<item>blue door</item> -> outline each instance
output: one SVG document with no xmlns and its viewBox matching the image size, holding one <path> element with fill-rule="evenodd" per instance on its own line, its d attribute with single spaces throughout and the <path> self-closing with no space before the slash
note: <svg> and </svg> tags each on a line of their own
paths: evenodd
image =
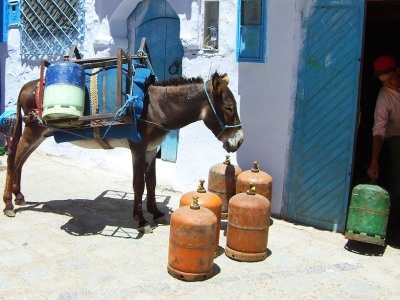
<svg viewBox="0 0 400 300">
<path fill-rule="evenodd" d="M 305 36 L 300 58 L 293 130 L 289 157 L 288 174 L 285 187 L 282 212 L 286 219 L 328 230 L 344 232 L 349 199 L 358 102 L 360 66 L 364 20 L 364 0 L 317 0 L 310 10 L 304 10 L 302 23 Z"/>
<path fill-rule="evenodd" d="M 182 75 L 182 67 L 183 47 L 180 38 L 180 21 L 178 16 L 167 0 L 145 0 L 139 3 L 130 17 L 130 30 L 134 30 L 134 50 L 139 49 L 142 37 L 146 37 L 146 41 L 154 70 L 158 80 L 167 79 L 176 76 Z M 179 139 L 179 130 L 174 130 L 169 133 L 161 145 L 161 158 L 164 160 L 175 162 L 177 158 L 177 151 Z"/>
</svg>

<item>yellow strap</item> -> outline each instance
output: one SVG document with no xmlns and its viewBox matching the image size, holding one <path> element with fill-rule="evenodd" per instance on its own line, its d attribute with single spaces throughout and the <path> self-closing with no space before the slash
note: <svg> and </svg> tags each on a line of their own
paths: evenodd
<svg viewBox="0 0 400 300">
<path fill-rule="evenodd" d="M 99 109 L 98 104 L 98 85 L 97 83 L 98 75 L 100 68 L 93 68 L 92 73 L 90 80 L 90 101 L 92 113 L 93 115 L 99 113 L 98 110 Z M 104 149 L 113 149 L 106 141 L 101 138 L 100 131 L 100 127 L 93 127 L 93 136 L 96 142 Z"/>
<path fill-rule="evenodd" d="M 98 76 L 97 75 L 99 71 L 100 68 L 95 68 L 92 70 L 92 74 L 90 80 L 90 99 L 92 114 L 98 114 L 98 91 L 97 80 Z"/>
</svg>

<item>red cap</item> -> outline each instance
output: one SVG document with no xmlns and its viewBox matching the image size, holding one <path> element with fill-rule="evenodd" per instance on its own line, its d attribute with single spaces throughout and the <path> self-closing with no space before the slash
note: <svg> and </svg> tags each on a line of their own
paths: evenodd
<svg viewBox="0 0 400 300">
<path fill-rule="evenodd" d="M 397 64 L 396 60 L 393 57 L 386 55 L 382 56 L 381 56 L 375 60 L 373 64 L 374 72 L 374 76 L 379 76 L 379 75 L 388 73 L 396 69 L 397 68 Z"/>
</svg>

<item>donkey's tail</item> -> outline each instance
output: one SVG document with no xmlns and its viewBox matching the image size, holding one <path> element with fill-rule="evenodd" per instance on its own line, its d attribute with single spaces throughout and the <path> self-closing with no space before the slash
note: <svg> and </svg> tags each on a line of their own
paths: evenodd
<svg viewBox="0 0 400 300">
<path fill-rule="evenodd" d="M 19 95 L 17 103 L 16 116 L 16 121 L 13 132 L 11 142 L 11 150 L 9 155 L 13 155 L 14 157 L 16 150 L 17 146 L 21 138 L 22 134 L 22 115 L 21 110 L 20 95 Z"/>
</svg>

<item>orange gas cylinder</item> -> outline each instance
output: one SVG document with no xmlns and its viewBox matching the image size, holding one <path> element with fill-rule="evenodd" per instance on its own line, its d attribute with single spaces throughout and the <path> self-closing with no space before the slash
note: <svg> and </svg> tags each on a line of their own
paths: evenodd
<svg viewBox="0 0 400 300">
<path fill-rule="evenodd" d="M 169 249 L 167 270 L 170 275 L 181 280 L 191 281 L 195 281 L 207 279 L 213 274 L 213 269 L 215 242 L 217 218 L 212 211 L 199 205 L 197 197 L 193 197 L 193 203 L 189 206 L 182 206 L 172 213 L 170 224 Z"/>
<path fill-rule="evenodd" d="M 253 184 L 257 191 L 257 193 L 267 198 L 271 203 L 272 199 L 272 185 L 273 181 L 271 176 L 268 173 L 261 171 L 258 162 L 254 162 L 252 170 L 247 170 L 239 174 L 237 178 L 236 193 L 243 193 L 247 191 L 250 182 Z"/>
<path fill-rule="evenodd" d="M 219 196 L 222 202 L 222 213 L 221 218 L 226 220 L 228 213 L 228 205 L 230 198 L 236 194 L 236 182 L 237 176 L 243 171 L 237 166 L 231 164 L 229 155 L 227 155 L 226 160 L 222 163 L 217 164 L 211 167 L 209 171 L 208 182 L 208 191 L 212 192 Z"/>
<path fill-rule="evenodd" d="M 216 215 L 217 219 L 217 229 L 215 247 L 215 256 L 219 255 L 218 254 L 220 233 L 221 219 L 222 202 L 219 196 L 211 192 L 205 191 L 204 184 L 205 180 L 201 179 L 199 183 L 197 191 L 188 192 L 181 197 L 180 202 L 180 207 L 185 206 L 191 205 L 194 197 L 198 197 L 198 204 L 202 207 L 208 208 Z"/>
<path fill-rule="evenodd" d="M 245 193 L 240 193 L 231 198 L 229 205 L 229 212 L 227 226 L 227 230 L 225 254 L 229 257 L 235 260 L 251 262 L 264 260 L 266 256 L 270 219 L 270 212 L 271 208 L 270 201 L 264 196 L 255 193 L 255 188 L 250 183 L 250 189 Z"/>
</svg>

